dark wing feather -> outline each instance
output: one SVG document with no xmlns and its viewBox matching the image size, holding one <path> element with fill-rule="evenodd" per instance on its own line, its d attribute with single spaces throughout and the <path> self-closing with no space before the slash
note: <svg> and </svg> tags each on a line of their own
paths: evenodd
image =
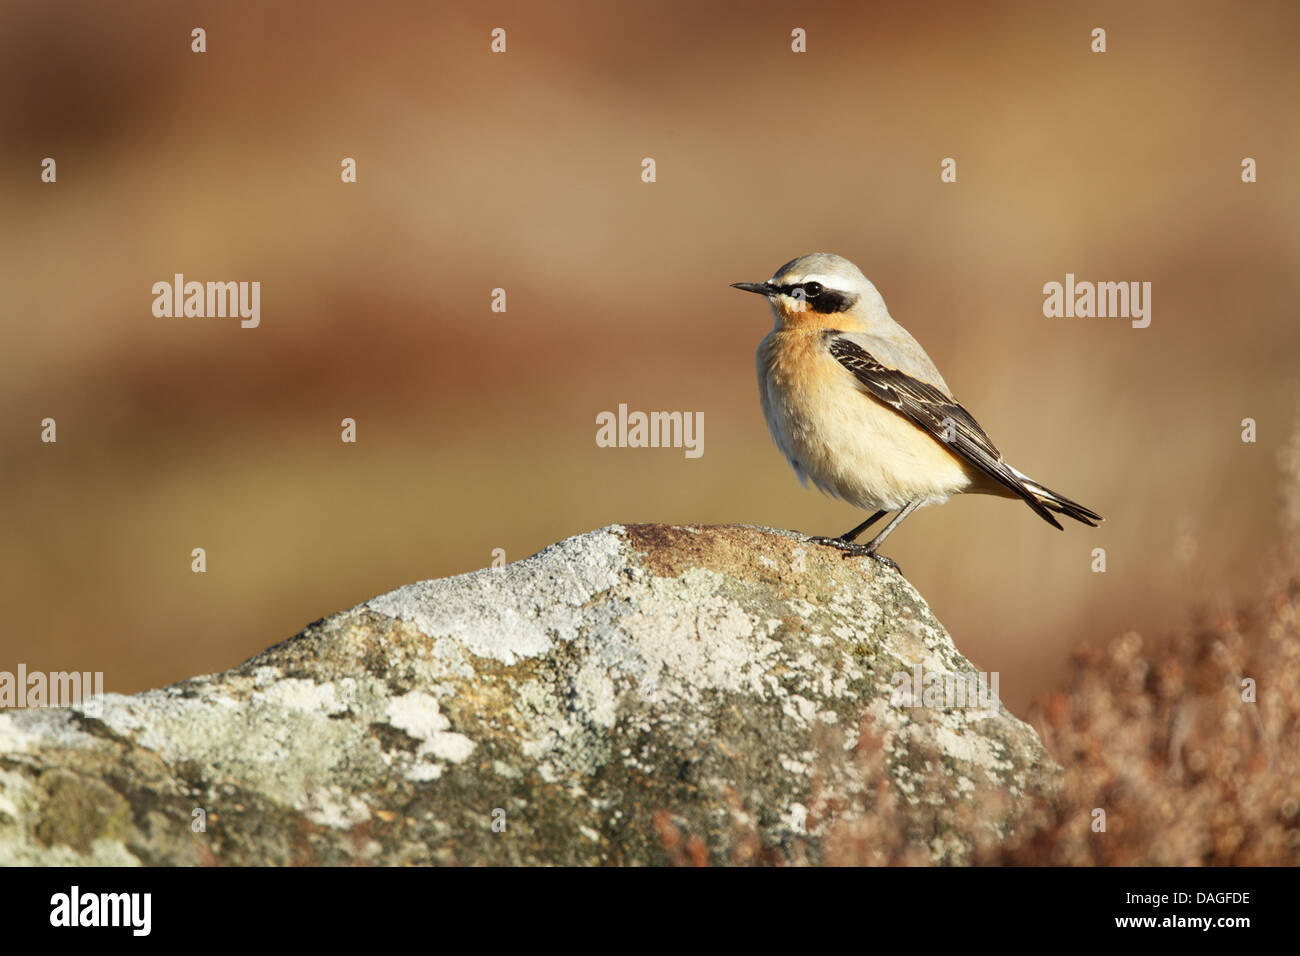
<svg viewBox="0 0 1300 956">
<path fill-rule="evenodd" d="M 904 416 L 939 440 L 955 454 L 1023 499 L 1038 515 L 1058 529 L 1062 527 L 1023 480 L 1002 461 L 1001 454 L 981 427 L 965 409 L 937 388 L 895 369 L 884 366 L 853 341 L 830 332 L 827 337 L 831 354 L 854 375 L 865 392 Z"/>
</svg>

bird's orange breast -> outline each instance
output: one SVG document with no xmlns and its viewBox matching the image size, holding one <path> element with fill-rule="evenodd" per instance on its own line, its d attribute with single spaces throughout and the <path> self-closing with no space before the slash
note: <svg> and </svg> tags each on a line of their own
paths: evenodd
<svg viewBox="0 0 1300 956">
<path fill-rule="evenodd" d="M 820 489 L 866 509 L 898 510 L 913 500 L 936 501 L 971 487 L 973 470 L 928 432 L 861 390 L 854 376 L 827 350 L 820 324 L 776 330 L 765 339 L 759 354 L 759 380 L 764 412 L 775 441 L 801 478 L 811 479 Z"/>
</svg>

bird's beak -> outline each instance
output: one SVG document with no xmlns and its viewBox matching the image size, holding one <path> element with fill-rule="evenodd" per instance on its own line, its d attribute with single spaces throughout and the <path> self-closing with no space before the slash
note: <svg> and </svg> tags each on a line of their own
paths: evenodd
<svg viewBox="0 0 1300 956">
<path fill-rule="evenodd" d="M 734 283 L 731 287 L 745 291 L 755 293 L 766 296 L 776 295 L 776 291 L 770 282 L 762 282 L 756 283 L 744 282 Z"/>
</svg>

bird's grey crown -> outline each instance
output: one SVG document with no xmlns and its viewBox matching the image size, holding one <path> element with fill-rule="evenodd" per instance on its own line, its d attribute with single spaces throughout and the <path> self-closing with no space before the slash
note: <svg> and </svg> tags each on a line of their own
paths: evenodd
<svg viewBox="0 0 1300 956">
<path fill-rule="evenodd" d="M 829 288 L 850 292 L 859 293 L 871 285 L 869 281 L 857 266 L 843 257 L 829 253 L 813 253 L 796 258 L 781 266 L 770 281 L 779 286 L 798 284 L 809 281 L 816 281 Z"/>
</svg>

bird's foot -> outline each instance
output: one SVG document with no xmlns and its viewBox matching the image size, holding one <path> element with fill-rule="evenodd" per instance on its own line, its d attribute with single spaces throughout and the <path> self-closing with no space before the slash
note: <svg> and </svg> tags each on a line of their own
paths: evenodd
<svg viewBox="0 0 1300 956">
<path fill-rule="evenodd" d="M 896 562 L 889 558 L 876 552 L 870 545 L 858 544 L 848 541 L 841 537 L 828 537 L 814 536 L 809 539 L 814 543 L 834 548 L 842 552 L 845 558 L 868 556 L 889 567 L 901 574 L 901 570 Z"/>
<path fill-rule="evenodd" d="M 874 559 L 892 569 L 901 575 L 902 574 L 900 566 L 892 559 L 888 557 L 872 551 L 871 555 Z"/>
<path fill-rule="evenodd" d="M 863 555 L 870 553 L 868 546 L 853 543 L 841 537 L 810 536 L 810 540 L 814 543 L 835 548 L 843 552 L 848 556 Z"/>
</svg>

